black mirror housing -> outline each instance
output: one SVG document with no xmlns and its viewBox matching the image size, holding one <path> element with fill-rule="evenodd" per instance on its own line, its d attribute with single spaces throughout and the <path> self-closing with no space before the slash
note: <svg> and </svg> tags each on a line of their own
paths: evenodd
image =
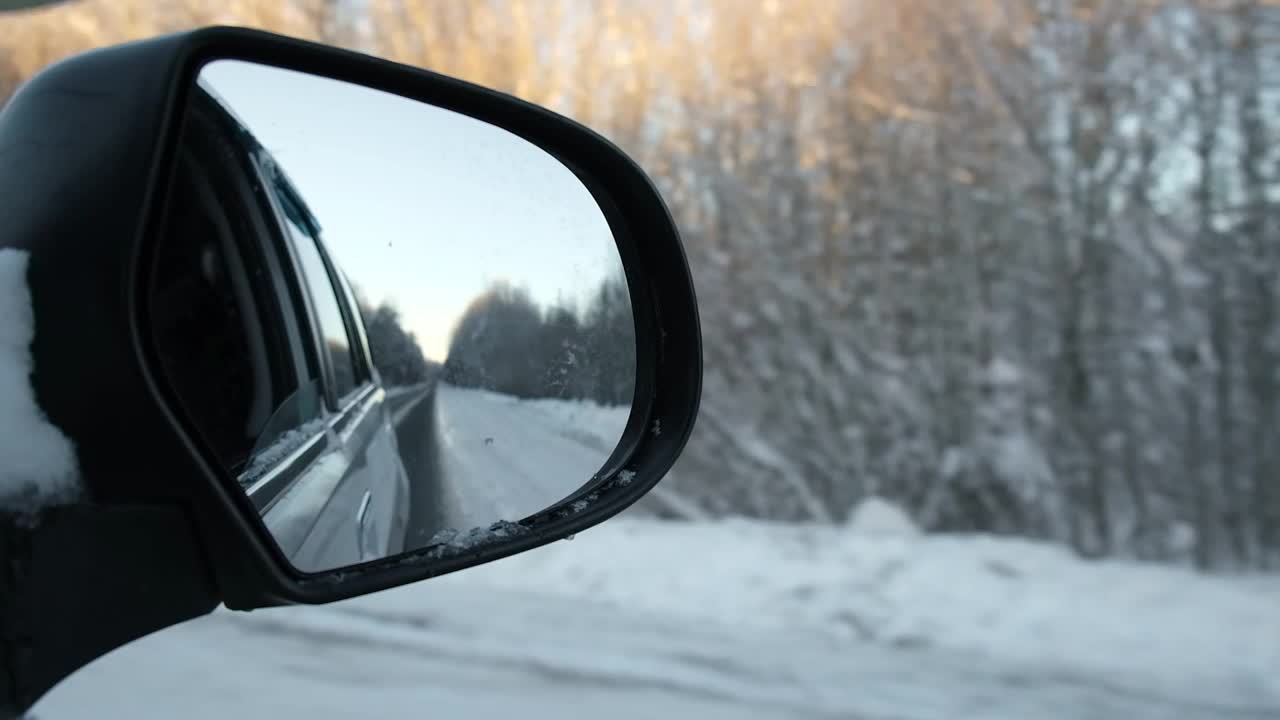
<svg viewBox="0 0 1280 720">
<path fill-rule="evenodd" d="M 79 587 L 79 578 L 60 576 L 56 556 L 74 554 L 78 543 L 94 544 L 93 561 L 113 569 L 102 573 L 100 593 L 120 593 L 116 629 L 62 663 L 42 657 L 40 604 L 18 600 L 3 608 L 6 631 L 34 637 L 29 679 L 11 691 L 31 701 L 80 664 L 130 639 L 222 604 L 234 609 L 335 601 L 440 575 L 538 547 L 603 522 L 645 494 L 673 464 L 692 430 L 702 381 L 700 338 L 692 281 L 674 222 L 653 184 L 631 160 L 601 136 L 545 109 L 469 83 L 347 51 L 246 29 L 210 28 L 98 50 L 63 61 L 31 79 L 0 113 L 0 193 L 8 211 L 0 229 L 0 248 L 21 248 L 30 254 L 28 277 L 35 313 L 33 386 L 41 409 L 75 443 L 86 499 L 76 506 L 49 510 L 33 531 L 10 519 L 6 549 L 47 547 L 42 565 L 24 560 L 9 585 L 34 595 Z M 637 331 L 636 405 L 616 455 L 594 483 L 566 501 L 522 522 L 521 530 L 502 542 L 453 551 L 428 548 L 334 572 L 300 573 L 283 560 L 246 499 L 211 458 L 161 379 L 146 334 L 145 284 L 178 147 L 189 90 L 202 65 L 218 59 L 246 60 L 372 87 L 466 115 L 505 129 L 542 148 L 572 170 L 595 197 L 613 230 L 631 289 Z M 153 544 L 166 550 L 136 560 L 112 551 L 117 534 L 131 547 Z M 56 540 L 40 540 L 40 528 L 56 528 Z"/>
</svg>

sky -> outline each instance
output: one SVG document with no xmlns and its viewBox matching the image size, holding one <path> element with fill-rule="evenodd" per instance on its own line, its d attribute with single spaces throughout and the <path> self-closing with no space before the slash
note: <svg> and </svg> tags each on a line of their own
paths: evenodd
<svg viewBox="0 0 1280 720">
<path fill-rule="evenodd" d="M 213 88 L 284 169 L 321 225 L 324 241 L 353 284 L 371 303 L 393 302 L 430 360 L 443 361 L 451 329 L 469 302 L 499 280 L 526 287 L 536 301 L 547 304 L 563 299 L 581 302 L 592 295 L 606 277 L 621 273 L 621 262 L 608 224 L 591 194 L 571 172 L 543 150 L 505 130 L 462 115 L 388 93 L 340 81 L 243 61 L 217 60 L 202 68 L 199 82 Z"/>
</svg>

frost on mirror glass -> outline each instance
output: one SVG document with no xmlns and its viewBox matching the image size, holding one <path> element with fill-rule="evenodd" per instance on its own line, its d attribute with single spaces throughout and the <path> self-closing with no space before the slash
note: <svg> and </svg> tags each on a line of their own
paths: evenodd
<svg viewBox="0 0 1280 720">
<path fill-rule="evenodd" d="M 596 201 L 575 175 L 546 152 L 504 130 L 444 109 L 339 81 L 240 61 L 215 61 L 202 68 L 194 90 L 164 236 L 185 240 L 162 245 L 152 295 L 158 353 L 170 381 L 211 449 L 244 489 L 286 556 L 303 571 L 321 571 L 422 548 L 465 550 L 517 536 L 519 521 L 559 503 L 590 483 L 614 451 L 630 416 L 635 380 L 635 339 L 630 294 L 613 236 Z"/>
</svg>

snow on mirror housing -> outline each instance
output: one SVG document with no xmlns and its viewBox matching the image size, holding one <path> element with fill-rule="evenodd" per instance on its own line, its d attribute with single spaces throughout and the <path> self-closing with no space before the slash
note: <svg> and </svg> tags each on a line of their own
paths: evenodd
<svg viewBox="0 0 1280 720">
<path fill-rule="evenodd" d="M 238 60 L 216 60 L 202 67 L 188 96 L 188 112 L 150 286 L 151 330 L 164 375 L 222 469 L 233 475 L 293 568 L 314 573 L 435 546 L 466 546 L 520 532 L 518 523 L 588 487 L 616 449 L 630 418 L 636 385 L 635 323 L 620 254 L 600 205 L 572 170 L 524 138 L 466 115 L 349 82 Z"/>
<path fill-rule="evenodd" d="M 523 531 L 519 524 L 591 485 L 617 449 L 631 415 L 636 385 L 635 324 L 623 262 L 605 214 L 583 182 L 557 158 L 512 132 L 456 112 L 352 83 L 252 62 L 216 59 L 201 68 L 191 92 L 149 291 L 153 340 L 166 379 L 221 468 L 234 476 L 285 557 L 298 570 L 317 573 L 421 549 L 465 548 Z"/>
</svg>

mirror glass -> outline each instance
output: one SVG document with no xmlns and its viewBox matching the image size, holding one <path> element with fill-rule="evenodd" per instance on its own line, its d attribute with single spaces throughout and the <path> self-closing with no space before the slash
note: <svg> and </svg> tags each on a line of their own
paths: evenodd
<svg viewBox="0 0 1280 720">
<path fill-rule="evenodd" d="M 635 336 L 630 296 L 614 238 L 597 201 L 572 172 L 545 151 L 505 130 L 454 112 L 365 87 L 259 64 L 220 59 L 203 67 L 192 90 L 166 216 L 151 273 L 149 316 L 162 372 L 213 455 L 236 477 L 286 557 L 301 571 L 324 571 L 429 546 L 458 547 L 520 531 L 510 524 L 553 506 L 591 482 L 616 448 L 630 415 L 635 383 Z"/>
</svg>

